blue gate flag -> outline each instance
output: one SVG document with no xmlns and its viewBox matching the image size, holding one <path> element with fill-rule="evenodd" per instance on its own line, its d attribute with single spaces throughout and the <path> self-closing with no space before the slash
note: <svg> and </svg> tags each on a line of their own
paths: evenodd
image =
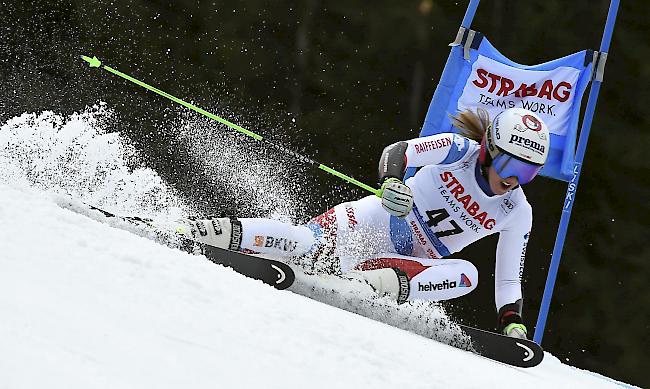
<svg viewBox="0 0 650 389">
<path fill-rule="evenodd" d="M 481 33 L 461 27 L 456 40 L 451 44 L 452 48 L 439 83 L 430 104 L 420 136 L 425 136 L 445 132 L 458 132 L 452 125 L 448 115 L 454 115 L 461 111 L 480 107 L 488 111 L 491 117 L 508 108 L 518 107 L 528 109 L 538 114 L 547 124 L 551 133 L 549 156 L 540 174 L 557 180 L 569 181 L 573 176 L 576 140 L 582 96 L 591 79 L 594 55 L 593 50 L 585 50 L 548 62 L 532 66 L 515 63 L 499 52 Z"/>
<path fill-rule="evenodd" d="M 542 172 L 546 176 L 569 182 L 543 296 L 535 329 L 534 341 L 541 344 L 545 328 L 574 200 L 578 185 L 590 131 L 620 2 L 619 0 L 611 0 L 599 51 L 586 50 L 557 60 L 534 66 L 521 65 L 509 60 L 495 49 L 480 33 L 469 29 L 471 25 L 480 0 L 470 0 L 456 39 L 450 44 L 452 48 L 430 106 L 420 135 L 425 136 L 442 132 L 455 131 L 448 118 L 447 114 L 455 114 L 462 109 L 471 109 L 479 106 L 497 108 L 488 110 L 493 115 L 506 108 L 511 104 L 534 107 L 540 112 L 543 106 L 545 118 L 551 132 L 551 155 Z M 590 80 L 592 83 L 585 109 L 576 151 L 575 143 L 581 98 Z M 575 83 L 555 77 L 547 77 L 549 71 L 565 67 L 566 75 L 576 75 L 570 71 L 572 67 L 580 72 Z M 487 63 L 498 62 L 493 69 L 484 68 L 474 64 L 480 59 Z M 562 108 L 553 106 L 553 98 L 563 104 Z M 534 75 L 541 76 L 540 80 L 531 82 L 527 76 L 534 80 Z M 406 175 L 414 174 L 415 168 L 410 168 Z M 473 86 L 467 80 L 474 74 Z M 471 91 L 474 86 L 484 91 Z M 564 93 L 573 90 L 573 97 Z M 585 61 L 580 66 L 580 57 Z M 570 90 L 564 82 L 571 84 Z M 510 76 L 509 69 L 516 77 Z"/>
</svg>

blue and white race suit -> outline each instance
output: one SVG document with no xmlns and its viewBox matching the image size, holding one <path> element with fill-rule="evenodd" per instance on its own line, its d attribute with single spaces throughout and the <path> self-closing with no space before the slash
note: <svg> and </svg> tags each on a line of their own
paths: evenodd
<svg viewBox="0 0 650 389">
<path fill-rule="evenodd" d="M 474 265 L 464 259 L 451 259 L 452 255 L 474 242 L 491 234 L 499 233 L 496 255 L 495 276 L 495 300 L 497 310 L 522 298 L 521 284 L 526 248 L 532 223 L 532 209 L 520 186 L 502 195 L 493 195 L 478 163 L 479 143 L 453 133 L 443 133 L 408 141 L 404 154 L 406 168 L 416 172 L 404 181 L 412 189 L 414 196 L 414 209 L 404 219 L 389 215 L 382 207 L 380 199 L 373 195 L 351 202 L 340 204 L 301 227 L 269 219 L 241 219 L 243 233 L 241 246 L 243 250 L 282 256 L 301 256 L 316 261 L 328 257 L 338 257 L 341 271 L 382 267 L 397 267 L 406 272 L 410 280 L 409 299 L 444 300 L 464 295 L 477 287 L 478 273 Z"/>
</svg>

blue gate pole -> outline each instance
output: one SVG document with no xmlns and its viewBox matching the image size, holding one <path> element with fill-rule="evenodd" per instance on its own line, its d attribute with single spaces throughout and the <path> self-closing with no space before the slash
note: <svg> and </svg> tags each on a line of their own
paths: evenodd
<svg viewBox="0 0 650 389">
<path fill-rule="evenodd" d="M 601 82 L 595 79 L 592 83 L 581 130 L 573 168 L 573 176 L 568 186 L 557 236 L 553 252 L 542 301 L 536 326 L 534 337 L 536 343 L 541 344 L 547 319 L 564 243 L 580 175 L 596 104 Z M 608 52 L 619 5 L 619 0 L 611 0 L 600 48 L 601 55 Z M 595 62 L 592 66 L 598 66 Z"/>
<path fill-rule="evenodd" d="M 462 21 L 461 26 L 466 28 L 469 29 L 471 25 L 478 6 L 480 1 L 481 0 L 471 0 L 470 3 L 467 8 L 466 12 Z"/>
</svg>

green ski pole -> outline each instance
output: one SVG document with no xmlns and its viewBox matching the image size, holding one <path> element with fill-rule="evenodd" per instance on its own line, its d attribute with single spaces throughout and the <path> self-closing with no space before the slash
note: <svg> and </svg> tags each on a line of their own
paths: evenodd
<svg viewBox="0 0 650 389">
<path fill-rule="evenodd" d="M 379 196 L 380 190 L 368 185 L 327 166 L 295 152 L 285 147 L 268 141 L 261 136 L 227 120 L 184 101 L 168 93 L 158 89 L 132 77 L 119 71 L 102 64 L 96 57 L 90 57 L 82 55 L 81 58 L 88 63 L 90 67 L 100 68 L 114 74 L 173 101 L 233 129 L 284 153 L 289 155 L 298 161 L 309 164 L 359 187 Z"/>
</svg>

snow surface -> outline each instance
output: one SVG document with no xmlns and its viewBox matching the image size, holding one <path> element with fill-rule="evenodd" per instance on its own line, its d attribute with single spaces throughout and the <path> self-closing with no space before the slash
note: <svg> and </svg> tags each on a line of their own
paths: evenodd
<svg viewBox="0 0 650 389">
<path fill-rule="evenodd" d="M 181 214 L 186 207 L 151 171 L 126 168 L 128 149 L 121 138 L 93 131 L 95 113 L 68 118 L 49 115 L 20 117 L 0 129 L 0 388 L 305 388 L 497 388 L 510 387 L 533 388 L 606 388 L 631 386 L 563 364 L 548 352 L 541 366 L 524 369 L 503 365 L 416 334 L 428 335 L 421 324 L 400 324 L 407 313 L 444 321 L 444 312 L 420 305 L 397 312 L 395 322 L 367 308 L 350 310 L 409 329 L 405 330 L 307 298 L 303 294 L 339 305 L 333 298 L 302 280 L 290 291 L 279 291 L 207 261 L 204 257 L 187 254 L 60 207 L 61 192 L 81 199 L 126 206 L 151 213 L 169 206 Z M 388 305 L 380 310 L 393 312 Z"/>
</svg>

